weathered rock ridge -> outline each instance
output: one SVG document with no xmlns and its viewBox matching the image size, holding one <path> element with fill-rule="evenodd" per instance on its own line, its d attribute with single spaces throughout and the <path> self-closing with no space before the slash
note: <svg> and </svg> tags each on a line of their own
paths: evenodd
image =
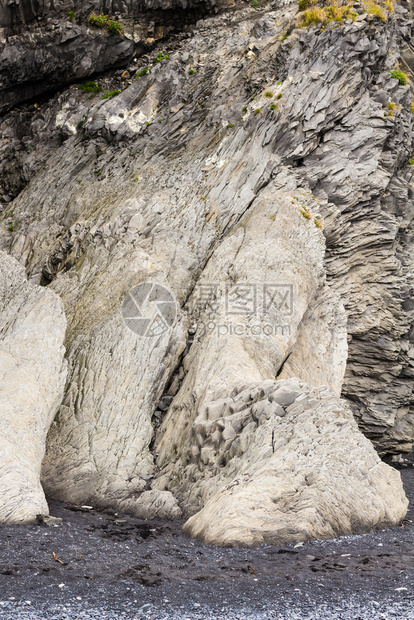
<svg viewBox="0 0 414 620">
<path fill-rule="evenodd" d="M 0 251 L 0 406 L 2 418 L 0 437 L 0 521 L 12 523 L 34 521 L 38 514 L 48 514 L 48 508 L 40 482 L 41 463 L 44 455 L 46 435 L 62 398 L 66 376 L 66 366 L 63 343 L 66 325 L 62 302 L 54 292 L 27 283 L 23 268 L 11 257 Z"/>
<path fill-rule="evenodd" d="M 167 11 L 171 9 L 184 9 L 188 11 L 192 8 L 204 5 L 206 9 L 221 5 L 217 0 L 141 0 L 137 2 L 130 0 L 88 0 L 84 1 L 76 0 L 0 0 L 0 27 L 14 30 L 31 24 L 36 20 L 45 20 L 51 18 L 61 17 L 62 13 L 72 12 L 83 17 L 87 16 L 94 12 L 99 14 L 103 13 L 118 17 L 130 17 L 137 16 L 145 11 L 157 9 L 161 11 Z"/>
<path fill-rule="evenodd" d="M 64 396 L 49 434 L 41 478 L 47 493 L 64 500 L 125 509 L 138 515 L 191 516 L 186 531 L 218 544 L 252 544 L 348 534 L 399 523 L 407 506 L 398 474 L 380 461 L 369 439 L 380 454 L 411 451 L 414 439 L 413 218 L 411 90 L 389 74 L 399 63 L 401 49 L 411 45 L 411 18 L 399 5 L 383 22 L 369 14 L 332 26 L 297 29 L 297 5 L 291 4 L 260 13 L 248 8 L 201 20 L 184 38 L 177 35 L 127 69 L 129 78 L 107 74 L 97 79 L 103 93 L 88 95 L 73 86 L 42 102 L 12 110 L 1 121 L 3 219 L 0 246 L 25 266 L 29 279 L 54 291 L 63 300 L 68 323 L 66 337 L 68 372 Z M 149 338 L 130 330 L 122 316 L 122 302 L 131 289 L 144 282 L 158 282 L 178 300 L 175 321 Z M 40 61 L 46 81 L 49 61 Z M 120 43 L 134 46 L 133 39 L 119 39 Z M 110 35 L 92 34 L 106 42 Z M 116 88 L 122 92 L 101 97 Z"/>
</svg>

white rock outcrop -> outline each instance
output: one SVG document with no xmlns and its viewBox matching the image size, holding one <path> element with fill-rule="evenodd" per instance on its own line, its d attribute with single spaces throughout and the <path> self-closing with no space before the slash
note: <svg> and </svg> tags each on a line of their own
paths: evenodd
<svg viewBox="0 0 414 620">
<path fill-rule="evenodd" d="M 66 326 L 66 320 L 61 300 L 55 293 L 27 282 L 23 268 L 10 255 L 0 252 L 0 406 L 1 416 L 0 439 L 0 522 L 21 523 L 33 521 L 37 514 L 48 515 L 48 507 L 40 481 L 40 469 L 45 450 L 47 432 L 62 398 L 66 375 L 65 349 L 63 344 Z"/>
<path fill-rule="evenodd" d="M 199 492 L 209 497 L 204 507 L 187 521 L 184 527 L 185 533 L 209 543 L 224 545 L 252 545 L 266 542 L 278 544 L 361 533 L 393 525 L 404 518 L 408 505 L 398 472 L 382 462 L 369 441 L 360 432 L 349 408 L 340 400 L 323 388 L 310 389 L 296 378 L 274 382 L 270 381 L 232 390 L 226 410 L 219 419 L 197 420 L 197 433 L 203 437 L 200 459 L 192 459 L 206 476 L 196 485 Z"/>
<path fill-rule="evenodd" d="M 118 271 L 120 264 L 115 261 L 108 267 L 105 277 L 86 289 L 80 301 L 77 316 L 82 322 L 81 328 L 71 343 L 68 359 L 68 378 L 63 399 L 48 436 L 47 450 L 42 469 L 42 482 L 48 495 L 74 503 L 86 503 L 102 507 L 111 506 L 140 516 L 142 509 L 140 495 L 153 475 L 154 464 L 150 446 L 153 435 L 152 414 L 170 374 L 170 366 L 174 367 L 185 346 L 179 322 L 172 334 L 167 331 L 153 338 L 142 338 L 128 328 L 121 315 L 122 296 L 117 294 L 127 279 L 127 268 L 122 277 Z M 114 308 L 104 300 L 108 290 L 120 303 Z M 68 333 L 70 339 L 72 332 L 69 324 Z M 138 274 L 136 284 L 142 275 Z"/>
<path fill-rule="evenodd" d="M 369 440 L 362 435 L 348 406 L 339 398 L 347 356 L 346 317 L 338 296 L 324 285 L 323 255 L 324 247 L 320 233 L 295 206 L 299 203 L 305 212 L 313 208 L 310 197 L 299 192 L 296 198 L 267 189 L 252 206 L 249 214 L 212 255 L 200 283 L 218 280 L 212 313 L 210 307 L 201 308 L 198 320 L 203 327 L 184 362 L 187 373 L 160 430 L 156 447 L 161 473 L 152 486 L 169 490 L 178 498 L 186 516 L 192 515 L 183 529 L 189 534 L 212 544 L 247 545 L 265 542 L 277 543 L 358 533 L 399 523 L 406 514 L 407 504 L 399 473 L 382 463 Z M 297 378 L 274 381 L 279 369 L 279 375 L 306 377 L 313 389 Z M 197 293 L 195 289 L 194 311 L 197 311 Z M 269 303 L 269 287 L 274 295 Z"/>
</svg>

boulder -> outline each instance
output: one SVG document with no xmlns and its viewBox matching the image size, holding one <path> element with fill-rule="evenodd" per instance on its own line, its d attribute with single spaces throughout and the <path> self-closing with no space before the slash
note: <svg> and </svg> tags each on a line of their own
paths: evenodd
<svg viewBox="0 0 414 620">
<path fill-rule="evenodd" d="M 135 516 L 145 519 L 151 519 L 155 518 L 164 519 L 176 519 L 181 517 L 182 513 L 178 505 L 177 501 L 171 493 L 167 491 L 147 490 L 140 495 L 138 502 L 134 502 L 133 508 L 133 512 Z M 128 502 L 126 501 L 122 509 L 128 510 Z"/>
<path fill-rule="evenodd" d="M 381 461 L 369 440 L 361 434 L 350 410 L 345 403 L 323 388 L 311 389 L 294 378 L 267 384 L 254 384 L 249 388 L 251 396 L 243 411 L 243 429 L 229 442 L 222 441 L 217 445 L 212 441 L 210 428 L 206 421 L 204 445 L 212 446 L 210 460 L 214 464 L 227 463 L 224 467 L 214 469 L 196 485 L 200 494 L 202 487 L 208 487 L 209 498 L 201 510 L 187 520 L 184 526 L 184 532 L 209 544 L 230 545 L 284 544 L 288 542 L 330 538 L 362 533 L 399 524 L 405 516 L 408 504 L 398 472 Z M 286 408 L 286 414 L 282 417 L 275 415 L 259 420 L 254 412 L 256 408 L 266 409 L 274 394 L 282 392 L 296 395 L 296 400 Z M 242 395 L 235 389 L 231 395 L 236 404 Z M 234 416 L 226 416 L 226 423 L 231 423 Z"/>
</svg>

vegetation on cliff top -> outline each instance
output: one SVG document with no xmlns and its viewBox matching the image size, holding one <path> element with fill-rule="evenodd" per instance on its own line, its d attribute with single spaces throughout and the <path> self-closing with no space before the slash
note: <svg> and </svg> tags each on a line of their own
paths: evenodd
<svg viewBox="0 0 414 620">
<path fill-rule="evenodd" d="M 118 21 L 110 19 L 108 15 L 100 14 L 93 14 L 89 17 L 88 21 L 90 25 L 99 28 L 107 30 L 111 34 L 123 34 L 123 28 L 122 24 Z"/>
<path fill-rule="evenodd" d="M 317 0 L 299 0 L 298 7 L 300 12 L 302 12 L 301 18 L 300 27 L 305 27 L 318 24 L 326 25 L 330 22 L 338 22 L 340 23 L 349 18 L 355 19 L 359 16 L 351 1 L 342 5 L 335 1 L 324 7 L 317 6 Z M 394 0 L 363 0 L 361 3 L 362 10 L 384 22 L 387 18 L 387 11 L 392 12 L 394 8 Z"/>
</svg>

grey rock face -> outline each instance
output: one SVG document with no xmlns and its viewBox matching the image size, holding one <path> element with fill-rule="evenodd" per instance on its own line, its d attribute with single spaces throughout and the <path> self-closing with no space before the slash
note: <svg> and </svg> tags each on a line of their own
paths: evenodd
<svg viewBox="0 0 414 620">
<path fill-rule="evenodd" d="M 407 147 L 411 147 L 411 138 L 406 132 L 411 120 L 402 114 L 389 116 L 390 129 L 384 133 L 377 123 L 377 96 L 385 92 L 395 105 L 403 107 L 402 101 L 410 92 L 394 83 L 384 72 L 377 78 L 375 87 L 359 102 L 358 106 L 324 137 L 324 142 L 305 163 L 307 176 L 315 194 L 333 201 L 337 208 L 332 227 L 328 232 L 326 260 L 328 279 L 341 295 L 348 316 L 349 352 L 343 394 L 350 401 L 362 429 L 374 442 L 381 453 L 411 449 L 413 438 L 413 407 L 414 399 L 412 377 L 413 368 L 411 359 L 413 311 L 411 307 L 413 266 L 408 256 L 412 248 L 413 206 L 410 185 L 411 173 L 408 169 L 399 170 Z M 365 147 L 359 151 L 360 139 Z"/>
<path fill-rule="evenodd" d="M 61 300 L 52 292 L 27 283 L 23 268 L 11 257 L 0 251 L 0 405 L 2 420 L 0 439 L 0 521 L 11 523 L 34 522 L 38 514 L 48 515 L 48 508 L 40 482 L 40 469 L 45 450 L 46 434 L 62 398 L 66 375 L 66 364 L 63 359 L 64 353 L 63 341 L 65 333 L 66 321 Z"/>
<path fill-rule="evenodd" d="M 6 42 L 0 41 L 0 78 L 3 85 L 0 113 L 17 104 L 56 89 L 67 83 L 81 80 L 94 73 L 126 64 L 132 57 L 137 47 L 133 40 L 108 34 L 98 30 L 92 30 L 70 23 L 61 23 L 46 31 L 41 30 L 14 37 Z"/>
<path fill-rule="evenodd" d="M 355 464 L 347 460 L 348 497 L 367 492 L 369 509 L 347 529 L 360 507 L 356 499 L 341 530 L 336 511 L 330 512 L 329 525 L 312 530 L 313 511 L 302 511 L 303 526 L 291 536 L 325 536 L 399 522 L 406 506 L 397 475 L 380 463 L 373 450 L 353 424 L 346 404 L 331 395 L 321 405 L 312 391 L 328 384 L 330 392 L 349 398 L 359 423 L 382 453 L 410 450 L 413 442 L 412 373 L 413 207 L 408 164 L 412 133 L 411 94 L 388 74 L 398 60 L 399 46 L 411 36 L 407 14 L 398 11 L 384 23 L 366 16 L 326 29 L 298 29 L 281 41 L 296 19 L 296 6 L 288 5 L 260 16 L 249 8 L 200 21 L 189 39 L 172 39 L 170 50 L 160 49 L 139 61 L 117 96 L 102 100 L 71 88 L 36 108 L 20 111 L 29 129 L 3 126 L 4 214 L 0 246 L 25 265 L 30 278 L 61 295 L 67 314 L 68 379 L 63 400 L 49 437 L 42 479 L 49 494 L 71 501 L 107 505 L 140 513 L 144 491 L 173 492 L 186 515 L 211 505 L 213 488 L 237 478 L 246 466 L 245 506 L 258 501 L 250 483 L 256 474 L 249 449 L 265 454 L 263 480 L 272 487 L 280 482 L 272 470 L 269 435 L 277 424 L 291 461 L 301 448 L 290 436 L 290 414 L 311 440 L 300 470 L 317 469 L 324 458 L 331 459 L 334 443 L 343 441 Z M 169 330 L 151 341 L 130 330 L 121 317 L 122 302 L 130 289 L 149 280 L 161 282 L 177 299 L 177 319 Z M 245 286 L 256 306 L 228 310 L 229 291 Z M 328 485 L 338 484 L 337 500 L 345 502 L 346 479 L 338 479 L 339 465 L 332 456 Z M 251 386 L 275 386 L 276 379 L 284 383 L 247 407 L 242 398 L 251 399 Z M 221 529 L 208 532 L 202 515 L 192 533 L 225 543 Z M 264 508 L 262 529 L 276 540 L 275 514 Z M 326 414 L 332 438 L 317 439 L 318 412 Z M 280 303 L 270 308 L 265 299 L 271 287 L 285 287 Z M 323 478 L 316 476 L 315 503 L 324 512 L 329 502 L 322 497 Z M 358 468 L 375 472 L 362 484 L 357 483 Z M 246 520 L 246 541 L 261 540 Z M 36 164 L 31 153 L 23 152 L 25 141 L 40 154 Z M 50 140 L 44 146 L 38 137 L 41 124 Z M 156 62 L 156 52 L 167 51 L 170 58 Z M 29 181 L 26 188 L 9 204 L 10 196 Z M 289 491 L 289 507 L 299 498 Z M 108 77 L 99 81 L 110 91 Z M 343 425 L 335 424 L 336 410 Z"/>
<path fill-rule="evenodd" d="M 137 16 L 145 11 L 154 10 L 167 11 L 171 9 L 191 9 L 203 5 L 207 9 L 221 4 L 215 0 L 140 0 L 136 3 L 131 0 L 37 0 L 0 0 L 0 26 L 9 29 L 29 25 L 36 20 L 44 20 L 59 17 L 70 11 L 83 17 L 92 13 L 105 14 L 118 17 L 128 17 Z"/>
<path fill-rule="evenodd" d="M 0 0 L 0 80 L 2 95 L 0 102 L 0 114 L 20 103 L 51 92 L 71 83 L 117 67 L 126 67 L 134 56 L 140 56 L 152 47 L 155 41 L 162 38 L 177 26 L 183 28 L 186 23 L 191 23 L 211 11 L 231 5 L 231 0 L 143 0 L 137 3 L 130 0 L 90 0 L 86 2 L 75 0 Z M 104 14 L 122 20 L 124 31 L 122 35 L 114 34 L 89 26 L 88 19 L 92 13 Z"/>
</svg>

